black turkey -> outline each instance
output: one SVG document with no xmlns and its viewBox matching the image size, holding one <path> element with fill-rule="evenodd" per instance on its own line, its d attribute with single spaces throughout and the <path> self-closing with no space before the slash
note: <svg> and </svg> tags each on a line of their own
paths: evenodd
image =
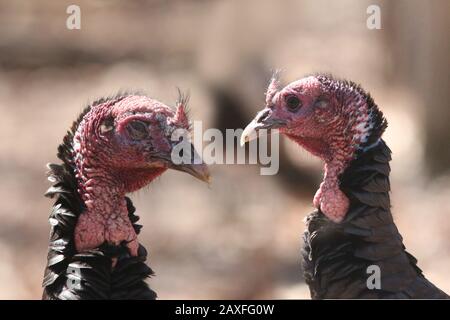
<svg viewBox="0 0 450 320">
<path fill-rule="evenodd" d="M 256 138 L 258 129 L 276 129 L 324 161 L 324 179 L 313 200 L 316 210 L 307 217 L 307 228 L 304 235 L 303 261 L 304 275 L 313 299 L 334 298 L 445 298 L 449 296 L 427 280 L 417 266 L 417 260 L 406 251 L 391 214 L 389 193 L 390 189 L 389 180 L 391 153 L 381 136 L 387 126 L 387 122 L 369 94 L 353 82 L 337 80 L 329 75 L 318 74 L 295 81 L 281 89 L 276 78 L 272 79 L 266 95 L 266 106 L 246 128 L 243 133 L 241 143 Z M 371 283 L 371 276 L 379 271 L 379 284 Z"/>
<path fill-rule="evenodd" d="M 169 168 L 186 172 L 204 181 L 208 181 L 209 177 L 206 165 L 190 163 L 174 164 L 171 157 L 172 150 L 179 142 L 173 141 L 171 135 L 176 130 L 189 130 L 189 124 L 185 111 L 186 98 L 180 97 L 176 110 L 146 96 L 134 94 L 121 94 L 114 97 L 98 100 L 86 108 L 75 122 L 57 150 L 61 164 L 49 164 L 49 180 L 54 183 L 45 195 L 56 199 L 50 218 L 51 229 L 48 260 L 43 283 L 44 290 L 43 299 L 156 299 L 156 294 L 144 281 L 154 273 L 146 264 L 147 252 L 137 239 L 141 226 L 136 223 L 139 217 L 134 214 L 135 210 L 131 201 L 126 195 L 147 185 Z M 197 156 L 192 146 L 192 158 Z"/>
</svg>

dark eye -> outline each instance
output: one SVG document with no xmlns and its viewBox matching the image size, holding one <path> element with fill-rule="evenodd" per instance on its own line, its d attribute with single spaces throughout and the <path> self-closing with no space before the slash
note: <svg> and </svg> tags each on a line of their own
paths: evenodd
<svg viewBox="0 0 450 320">
<path fill-rule="evenodd" d="M 286 99 L 286 105 L 289 111 L 293 112 L 298 110 L 301 106 L 301 102 L 300 99 L 295 96 L 291 95 L 293 96 L 288 96 Z"/>
<path fill-rule="evenodd" d="M 128 124 L 127 129 L 130 135 L 133 139 L 138 140 L 142 139 L 148 136 L 148 125 L 145 123 L 141 121 L 133 121 Z"/>
</svg>

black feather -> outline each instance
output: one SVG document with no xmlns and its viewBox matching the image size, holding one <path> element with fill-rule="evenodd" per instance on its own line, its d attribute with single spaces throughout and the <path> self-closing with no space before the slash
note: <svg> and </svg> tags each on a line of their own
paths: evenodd
<svg viewBox="0 0 450 320">
<path fill-rule="evenodd" d="M 349 166 L 340 178 L 340 187 L 350 200 L 350 207 L 344 221 L 340 223 L 334 223 L 317 210 L 307 217 L 307 229 L 304 234 L 304 246 L 302 250 L 304 273 L 305 279 L 310 288 L 312 299 L 337 298 L 368 298 L 403 299 L 434 298 L 449 299 L 448 295 L 439 289 L 426 279 L 416 264 L 417 260 L 406 251 L 391 215 L 389 196 L 389 172 L 390 150 L 381 139 L 376 146 L 360 154 Z M 381 273 L 381 289 L 368 289 L 366 282 L 368 277 L 367 267 L 371 265 L 378 265 Z"/>
<path fill-rule="evenodd" d="M 72 140 L 75 133 L 84 116 L 92 109 L 89 105 L 73 124 L 71 130 L 67 133 L 58 149 L 58 156 L 63 164 L 49 164 L 49 180 L 54 183 L 48 190 L 45 195 L 56 200 L 49 218 L 51 227 L 48 257 L 43 282 L 43 299 L 156 299 L 156 293 L 150 289 L 145 280 L 154 273 L 145 263 L 147 256 L 146 250 L 140 245 L 137 258 L 130 256 L 125 244 L 118 246 L 104 244 L 97 249 L 81 253 L 77 253 L 74 246 L 74 230 L 78 217 L 85 210 L 85 206 L 77 190 L 77 183 L 74 171 Z M 126 198 L 129 217 L 137 234 L 142 226 L 135 224 L 140 218 L 134 214 L 135 209 L 130 199 Z M 113 104 L 123 99 L 126 95 L 120 95 L 115 97 L 98 100 L 91 105 L 93 106 L 105 102 Z M 117 262 L 113 268 L 113 259 Z"/>
</svg>

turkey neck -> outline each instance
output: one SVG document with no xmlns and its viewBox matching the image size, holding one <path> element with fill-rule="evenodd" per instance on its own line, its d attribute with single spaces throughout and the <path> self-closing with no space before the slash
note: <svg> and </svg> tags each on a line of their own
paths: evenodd
<svg viewBox="0 0 450 320">
<path fill-rule="evenodd" d="M 376 265 L 382 270 L 382 279 L 389 279 L 390 275 L 401 272 L 412 278 L 418 276 L 418 271 L 412 267 L 411 259 L 404 250 L 401 237 L 393 221 L 390 209 L 389 189 L 390 150 L 381 139 L 378 144 L 367 150 L 361 151 L 338 178 L 339 188 L 349 200 L 349 209 L 341 222 L 335 223 L 324 215 L 319 209 L 308 216 L 307 221 L 307 229 L 304 235 L 305 244 L 303 254 L 305 278 L 310 287 L 313 298 L 346 298 L 363 297 L 379 297 L 381 290 L 369 290 L 366 284 L 367 276 L 367 266 Z M 382 283 L 382 290 L 395 292 L 398 288 L 388 282 Z"/>
<path fill-rule="evenodd" d="M 90 168 L 86 169 L 81 170 L 81 176 L 80 181 L 78 184 L 78 190 L 87 208 L 86 212 L 94 212 L 105 217 L 116 215 L 124 217 L 128 215 L 126 205 L 124 188 L 120 185 L 116 179 L 105 174 L 103 170 Z"/>
<path fill-rule="evenodd" d="M 128 212 L 126 204 L 124 187 L 119 184 L 117 179 L 106 174 L 102 169 L 88 168 L 82 167 L 79 171 L 79 179 L 78 186 L 81 197 L 85 203 L 86 209 L 79 216 L 75 229 L 75 246 L 78 252 L 84 251 L 98 247 L 106 242 L 106 243 L 118 246 L 125 242 L 128 247 L 131 255 L 136 256 L 138 247 L 137 236 L 131 223 L 128 216 Z"/>
<path fill-rule="evenodd" d="M 355 157 L 338 177 L 338 182 L 339 188 L 349 200 L 349 208 L 344 221 L 349 221 L 355 216 L 354 212 L 366 208 L 364 209 L 373 208 L 386 212 L 390 214 L 390 196 L 389 198 L 390 184 L 389 178 L 390 172 L 390 168 L 391 152 L 383 140 L 380 139 L 379 142 L 369 148 L 357 151 Z"/>
</svg>

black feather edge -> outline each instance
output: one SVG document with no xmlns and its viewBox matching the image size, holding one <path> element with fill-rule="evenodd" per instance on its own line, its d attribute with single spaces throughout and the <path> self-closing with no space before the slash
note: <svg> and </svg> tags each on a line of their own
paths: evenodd
<svg viewBox="0 0 450 320">
<path fill-rule="evenodd" d="M 340 177 L 340 188 L 350 199 L 350 207 L 343 223 L 333 223 L 318 209 L 307 217 L 307 228 L 303 235 L 304 245 L 302 250 L 304 277 L 310 288 L 311 297 L 315 299 L 334 298 L 366 298 L 370 299 L 423 298 L 432 298 L 449 299 L 448 295 L 428 281 L 417 266 L 417 260 L 405 250 L 401 237 L 395 225 L 390 211 L 389 190 L 389 164 L 391 152 L 382 139 L 379 144 L 360 155 L 354 160 Z M 381 289 L 368 290 L 366 283 L 368 276 L 366 270 L 369 265 L 379 265 L 381 272 Z"/>
<path fill-rule="evenodd" d="M 147 253 L 144 247 L 140 244 L 137 257 L 130 257 L 125 244 L 118 246 L 113 246 L 105 244 L 98 248 L 89 252 L 77 253 L 74 246 L 74 230 L 78 217 L 84 211 L 85 206 L 77 191 L 77 183 L 74 171 L 72 140 L 79 125 L 92 108 L 103 103 L 115 104 L 130 94 L 121 93 L 114 96 L 97 100 L 83 110 L 63 139 L 63 143 L 58 148 L 58 157 L 63 164 L 49 164 L 49 180 L 54 183 L 48 190 L 45 195 L 56 200 L 49 218 L 51 226 L 50 239 L 47 264 L 45 271 L 43 283 L 44 290 L 42 299 L 156 299 L 156 293 L 148 287 L 145 279 L 155 274 L 145 263 L 147 257 Z M 135 224 L 140 218 L 134 214 L 135 210 L 131 200 L 126 197 L 128 211 L 130 220 L 137 234 L 143 226 Z M 73 266 L 80 270 L 79 274 L 72 274 Z M 112 268 L 112 258 L 117 259 L 116 266 Z M 70 285 L 71 280 L 79 285 Z"/>
</svg>

